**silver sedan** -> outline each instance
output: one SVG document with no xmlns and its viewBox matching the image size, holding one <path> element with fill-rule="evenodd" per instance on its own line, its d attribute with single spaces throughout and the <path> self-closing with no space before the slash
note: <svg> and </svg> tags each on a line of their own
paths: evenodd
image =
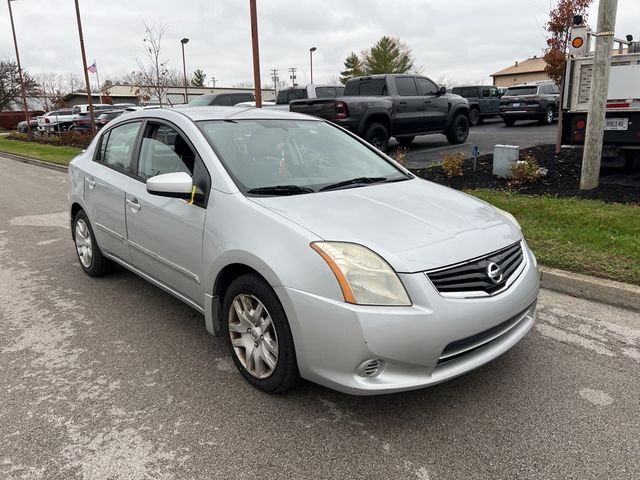
<svg viewBox="0 0 640 480">
<path fill-rule="evenodd" d="M 247 381 L 264 392 L 281 392 L 297 384 L 303 378 L 350 394 L 377 394 L 415 389 L 439 383 L 479 367 L 513 347 L 533 327 L 539 283 L 537 264 L 514 217 L 470 196 L 414 177 L 409 171 L 353 135 L 323 120 L 282 111 L 226 107 L 188 107 L 130 112 L 107 124 L 86 151 L 70 162 L 70 209 L 73 237 L 79 260 L 86 274 L 100 277 L 119 264 L 172 294 L 203 314 L 208 332 L 224 336 L 235 365 Z"/>
</svg>

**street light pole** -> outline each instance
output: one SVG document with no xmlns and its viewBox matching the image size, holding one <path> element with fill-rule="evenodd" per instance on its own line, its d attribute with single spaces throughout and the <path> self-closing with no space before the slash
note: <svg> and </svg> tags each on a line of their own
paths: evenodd
<svg viewBox="0 0 640 480">
<path fill-rule="evenodd" d="M 314 53 L 317 49 L 318 48 L 314 46 L 309 49 L 310 55 L 310 83 L 313 84 L 313 51 Z"/>
<path fill-rule="evenodd" d="M 30 137 L 32 132 L 31 131 L 29 113 L 25 90 L 24 81 L 21 66 L 14 24 L 11 5 L 11 0 L 7 0 L 8 4 L 9 11 L 12 30 L 17 63 L 20 83 L 21 87 L 21 94 L 23 102 L 23 106 L 25 111 L 25 116 L 27 127 L 28 136 Z"/>
<path fill-rule="evenodd" d="M 85 82 L 87 93 L 92 133 L 94 136 L 96 133 L 96 128 L 91 89 L 89 80 L 87 63 L 85 51 L 83 34 L 81 20 L 79 5 L 78 0 L 75 0 L 75 4 L 78 28 L 80 43 L 81 53 L 82 57 Z"/>
<path fill-rule="evenodd" d="M 262 102 L 261 89 L 260 76 L 259 53 L 258 36 L 257 13 L 256 0 L 250 0 L 251 35 L 252 37 L 253 64 L 254 76 L 254 85 L 256 104 L 256 108 L 262 108 Z"/>
<path fill-rule="evenodd" d="M 183 68 L 184 82 L 184 100 L 186 105 L 188 102 L 188 95 L 187 82 L 186 71 L 185 52 L 184 48 L 185 44 L 189 42 L 189 38 L 182 38 L 181 40 L 182 52 Z"/>
</svg>

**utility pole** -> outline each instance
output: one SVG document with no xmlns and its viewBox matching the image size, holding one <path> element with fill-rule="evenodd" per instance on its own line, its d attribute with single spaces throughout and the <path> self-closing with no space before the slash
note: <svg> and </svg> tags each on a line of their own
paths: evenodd
<svg viewBox="0 0 640 480">
<path fill-rule="evenodd" d="M 87 63 L 84 45 L 84 41 L 81 20 L 78 0 L 75 0 L 75 4 L 79 37 L 80 41 L 80 45 L 82 57 L 84 74 L 88 100 L 90 118 L 91 122 L 92 133 L 95 137 L 96 131 L 95 118 L 94 113 L 91 88 L 89 80 Z"/>
<path fill-rule="evenodd" d="M 290 78 L 292 81 L 292 85 L 295 86 L 296 84 L 296 75 L 295 73 L 297 69 L 296 67 L 291 67 L 287 70 L 290 74 Z"/>
<path fill-rule="evenodd" d="M 21 66 L 16 36 L 12 12 L 11 1 L 13 0 L 8 0 L 8 5 L 9 11 L 12 30 L 16 57 L 18 69 L 21 88 L 21 94 L 23 102 L 25 113 L 25 117 L 28 135 L 30 138 L 32 133 L 30 124 L 29 111 L 26 96 L 23 76 Z"/>
<path fill-rule="evenodd" d="M 262 108 L 261 82 L 260 77 L 259 51 L 258 36 L 257 13 L 256 0 L 250 0 L 251 31 L 252 41 L 253 59 L 254 81 L 254 87 L 256 102 L 256 108 Z"/>
<path fill-rule="evenodd" d="M 273 68 L 272 70 L 271 68 L 271 77 L 273 82 L 274 88 L 274 94 L 276 94 L 277 90 L 277 86 L 279 79 L 278 73 L 278 69 Z"/>
<path fill-rule="evenodd" d="M 600 0 L 599 6 L 596 39 L 596 44 L 590 93 L 580 184 L 580 190 L 590 190 L 598 187 L 605 124 L 606 106 L 610 73 L 610 66 L 614 39 L 614 35 L 617 7 L 617 0 Z"/>
</svg>

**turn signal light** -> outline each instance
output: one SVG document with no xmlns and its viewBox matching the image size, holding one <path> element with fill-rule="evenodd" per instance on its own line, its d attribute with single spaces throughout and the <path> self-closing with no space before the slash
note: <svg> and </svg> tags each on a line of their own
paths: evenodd
<svg viewBox="0 0 640 480">
<path fill-rule="evenodd" d="M 577 49 L 581 47 L 584 43 L 584 39 L 581 37 L 575 37 L 572 41 L 572 47 Z"/>
</svg>

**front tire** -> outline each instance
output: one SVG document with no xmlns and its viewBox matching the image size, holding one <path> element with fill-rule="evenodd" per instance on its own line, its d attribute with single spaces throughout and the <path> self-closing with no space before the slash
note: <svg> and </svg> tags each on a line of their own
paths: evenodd
<svg viewBox="0 0 640 480">
<path fill-rule="evenodd" d="M 364 139 L 369 143 L 383 152 L 386 152 L 390 136 L 389 132 L 385 125 L 378 123 L 372 123 L 367 126 L 365 133 Z"/>
<path fill-rule="evenodd" d="M 97 277 L 105 275 L 112 272 L 116 264 L 108 258 L 104 257 L 96 241 L 95 236 L 88 218 L 84 211 L 80 209 L 77 213 L 74 219 L 74 241 L 79 262 L 84 272 L 90 276 Z"/>
<path fill-rule="evenodd" d="M 233 281 L 225 294 L 223 308 L 223 331 L 232 358 L 238 370 L 251 385 L 267 393 L 281 393 L 298 384 L 300 380 L 293 339 L 285 312 L 277 296 L 269 284 L 257 274 L 246 274 Z"/>
<path fill-rule="evenodd" d="M 504 118 L 503 120 L 506 126 L 509 127 L 513 127 L 515 124 L 515 120 L 513 119 L 508 118 Z"/>
<path fill-rule="evenodd" d="M 449 127 L 446 132 L 446 137 L 450 144 L 461 144 L 465 142 L 468 136 L 469 130 L 469 120 L 465 114 L 459 114 L 455 116 L 453 121 Z"/>
<path fill-rule="evenodd" d="M 476 108 L 474 108 L 470 110 L 469 117 L 469 122 L 472 127 L 480 124 L 481 122 L 480 111 Z"/>
</svg>

